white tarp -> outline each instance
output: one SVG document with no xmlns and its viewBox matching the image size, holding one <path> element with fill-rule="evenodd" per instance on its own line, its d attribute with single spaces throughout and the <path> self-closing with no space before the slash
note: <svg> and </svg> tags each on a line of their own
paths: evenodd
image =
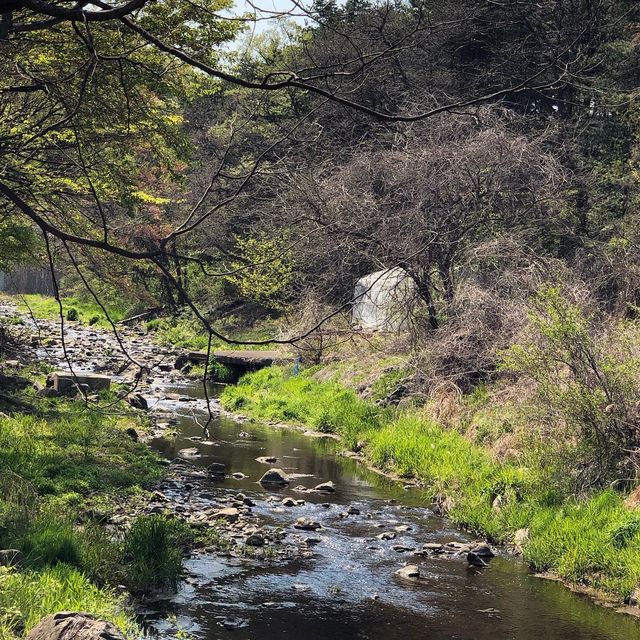
<svg viewBox="0 0 640 640">
<path fill-rule="evenodd" d="M 407 273 L 400 267 L 371 273 L 358 280 L 355 286 L 354 293 L 355 301 L 352 308 L 352 321 L 354 325 L 366 329 L 375 330 L 398 331 L 408 328 L 409 321 L 412 309 L 415 303 L 416 295 L 415 283 Z"/>
</svg>

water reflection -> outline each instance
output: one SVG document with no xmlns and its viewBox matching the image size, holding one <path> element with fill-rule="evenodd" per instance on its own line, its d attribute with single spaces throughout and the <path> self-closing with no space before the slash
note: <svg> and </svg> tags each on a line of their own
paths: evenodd
<svg viewBox="0 0 640 640">
<path fill-rule="evenodd" d="M 421 557 L 395 551 L 394 545 L 420 549 L 425 542 L 467 541 L 467 536 L 430 512 L 418 490 L 407 490 L 335 454 L 337 444 L 331 440 L 308 438 L 298 432 L 220 418 L 211 430 L 211 445 L 188 439 L 203 433 L 187 414 L 178 423 L 179 436 L 173 440 L 158 439 L 153 445 L 168 458 L 174 458 L 181 448 L 197 446 L 203 455 L 193 463 L 203 467 L 215 461 L 225 463 L 229 473 L 239 471 L 247 476 L 240 480 L 229 478 L 213 487 L 212 493 L 244 492 L 258 502 L 254 510 L 274 524 L 287 528 L 290 537 L 305 535 L 289 526 L 300 515 L 322 522 L 323 528 L 312 535 L 321 541 L 313 547 L 315 556 L 282 566 L 266 567 L 249 560 L 226 560 L 210 556 L 195 557 L 186 562 L 189 575 L 177 594 L 145 617 L 159 637 L 175 637 L 176 627 L 166 619 L 175 614 L 179 627 L 201 640 L 224 638 L 274 640 L 288 637 L 309 640 L 375 639 L 380 640 L 620 640 L 640 637 L 639 622 L 594 605 L 557 584 L 531 577 L 523 563 L 510 557 L 496 557 L 484 572 L 469 571 L 465 558 L 448 555 Z M 256 483 L 268 466 L 254 460 L 267 455 L 279 458 L 276 465 L 301 476 L 288 488 L 271 492 Z M 417 585 L 400 583 L 392 574 L 407 561 L 419 563 L 424 577 Z M 295 485 L 312 486 L 326 480 L 334 480 L 338 490 L 332 495 L 294 493 Z M 263 500 L 270 494 L 305 499 L 306 505 L 290 509 Z M 395 540 L 378 540 L 377 534 L 406 524 L 411 530 L 397 533 Z M 198 385 L 174 389 L 179 393 L 198 394 Z M 344 517 L 346 505 L 354 505 L 361 514 Z M 231 630 L 224 626 L 231 618 L 243 626 Z"/>
</svg>

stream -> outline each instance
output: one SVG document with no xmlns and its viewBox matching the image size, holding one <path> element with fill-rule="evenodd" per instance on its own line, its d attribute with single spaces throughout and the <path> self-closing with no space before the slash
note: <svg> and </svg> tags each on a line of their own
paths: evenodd
<svg viewBox="0 0 640 640">
<path fill-rule="evenodd" d="M 152 372 L 140 387 L 147 398 L 154 421 L 170 420 L 177 436 L 159 427 L 149 444 L 168 460 L 180 460 L 179 451 L 196 447 L 200 455 L 183 463 L 198 480 L 170 480 L 172 506 L 178 511 L 212 509 L 244 498 L 252 504 L 248 518 L 256 518 L 259 526 L 283 529 L 285 539 L 275 547 L 297 550 L 290 555 L 275 552 L 273 560 L 196 551 L 185 562 L 186 575 L 175 594 L 169 594 L 138 609 L 139 620 L 151 638 L 159 640 L 274 640 L 284 638 L 311 640 L 640 640 L 640 621 L 595 604 L 558 583 L 533 577 L 522 560 L 498 550 L 486 569 L 472 569 L 455 546 L 475 541 L 448 521 L 434 515 L 418 489 L 408 488 L 366 469 L 355 460 L 339 456 L 340 444 L 331 438 L 310 437 L 299 431 L 230 419 L 220 412 L 210 428 L 210 439 L 204 441 L 201 424 L 207 419 L 201 383 L 189 381 L 171 366 L 179 352 L 152 344 L 141 330 L 124 328 L 120 332 L 129 352 L 149 365 Z M 120 382 L 132 382 L 132 375 L 111 333 L 70 324 L 65 327 L 66 342 L 78 371 L 104 371 Z M 67 369 L 55 321 L 41 321 L 35 329 L 42 340 L 31 356 Z M 271 466 L 283 468 L 293 479 L 288 488 L 264 488 L 257 481 Z M 394 573 L 406 564 L 418 564 L 422 575 L 419 581 L 400 580 Z M 213 462 L 226 464 L 225 480 L 215 482 L 202 471 Z M 331 479 L 337 490 L 329 494 L 295 491 L 300 484 L 310 488 Z M 323 527 L 313 532 L 296 530 L 293 525 L 300 516 L 320 523 Z M 19 314 L 13 303 L 0 303 L 0 317 Z M 423 544 L 440 544 L 448 553 L 424 553 Z M 305 503 L 287 508 L 281 502 L 288 497 Z M 266 465 L 255 458 L 273 455 L 278 462 Z M 212 385 L 211 397 L 220 390 Z M 31 320 L 23 314 L 26 327 Z"/>
<path fill-rule="evenodd" d="M 176 594 L 141 611 L 141 620 L 152 637 L 176 638 L 177 629 L 199 640 L 230 638 L 273 640 L 288 637 L 309 640 L 345 640 L 350 639 L 401 640 L 616 640 L 640 638 L 640 622 L 597 605 L 557 583 L 530 576 L 524 561 L 500 552 L 485 570 L 469 569 L 464 554 L 415 555 L 410 549 L 421 550 L 424 543 L 467 543 L 474 540 L 445 520 L 432 514 L 418 489 L 407 489 L 364 468 L 355 461 L 335 455 L 340 445 L 330 438 L 310 438 L 302 432 L 218 417 L 211 429 L 211 441 L 197 442 L 202 430 L 190 410 L 178 410 L 177 438 L 156 438 L 150 444 L 164 456 L 173 460 L 182 448 L 197 446 L 202 456 L 193 461 L 201 469 L 216 461 L 228 466 L 225 481 L 212 484 L 211 493 L 218 499 L 241 493 L 255 501 L 253 512 L 269 525 L 283 527 L 287 540 L 310 539 L 308 555 L 282 564 L 197 553 L 186 562 L 187 577 Z M 256 482 L 269 467 L 255 460 L 261 456 L 277 457 L 276 464 L 296 478 L 287 489 L 266 489 Z M 393 573 L 407 563 L 420 565 L 422 577 L 417 583 L 400 580 Z M 335 494 L 299 493 L 292 488 L 301 484 L 310 487 L 331 479 L 336 485 Z M 197 383 L 164 387 L 170 392 L 202 398 L 202 389 Z M 300 516 L 320 522 L 323 527 L 315 532 L 296 531 L 291 525 Z M 302 506 L 284 507 L 280 500 L 288 496 L 306 501 Z M 395 538 L 381 541 L 377 536 L 384 532 L 395 532 Z M 247 476 L 239 480 L 228 475 L 239 471 Z"/>
</svg>

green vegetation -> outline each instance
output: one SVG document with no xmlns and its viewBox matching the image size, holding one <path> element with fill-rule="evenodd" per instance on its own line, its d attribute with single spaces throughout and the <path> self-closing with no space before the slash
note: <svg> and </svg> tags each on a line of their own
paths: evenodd
<svg viewBox="0 0 640 640">
<path fill-rule="evenodd" d="M 124 598 L 108 588 L 98 588 L 78 570 L 67 565 L 59 564 L 39 572 L 30 570 L 20 571 L 0 567 L 0 640 L 14 640 L 14 632 L 28 632 L 45 615 L 59 611 L 85 611 L 111 621 L 132 638 L 137 636 L 137 628 L 132 616 L 127 613 L 124 604 Z"/>
<path fill-rule="evenodd" d="M 63 315 L 66 320 L 73 321 L 79 321 L 84 324 L 101 327 L 111 327 L 104 312 L 95 301 L 85 297 L 69 296 L 62 298 Z M 21 311 L 25 311 L 37 318 L 57 320 L 60 318 L 60 308 L 55 298 L 36 294 L 22 295 L 19 307 Z M 126 316 L 126 305 L 114 305 L 106 303 L 105 307 L 112 321 L 117 322 Z"/>
<path fill-rule="evenodd" d="M 272 367 L 245 376 L 236 387 L 227 387 L 220 398 L 224 406 L 257 418 L 299 423 L 339 434 L 350 448 L 360 441 L 365 443 L 364 453 L 371 463 L 385 471 L 419 479 L 429 500 L 444 505 L 452 519 L 466 528 L 499 543 L 512 541 L 516 530 L 529 528 L 530 540 L 524 554 L 533 569 L 554 572 L 568 580 L 601 589 L 621 599 L 629 595 L 640 580 L 640 517 L 624 506 L 622 496 L 607 490 L 582 501 L 558 489 L 559 483 L 550 483 L 547 473 L 536 465 L 535 451 L 527 451 L 519 463 L 502 462 L 454 429 L 445 429 L 435 425 L 424 411 L 383 409 L 359 398 L 355 392 L 334 382 L 320 382 L 314 379 L 317 368 L 308 369 L 295 377 L 284 367 Z"/>
<path fill-rule="evenodd" d="M 135 518 L 129 530 L 104 528 L 111 514 L 124 504 L 136 505 L 145 502 L 145 491 L 161 478 L 164 472 L 157 456 L 145 445 L 134 441 L 126 433 L 127 427 L 143 428 L 134 418 L 111 416 L 99 409 L 88 411 L 82 402 L 68 399 L 40 400 L 27 394 L 35 414 L 0 415 L 0 548 L 17 548 L 24 554 L 24 566 L 0 572 L 0 639 L 7 640 L 34 625 L 43 615 L 60 610 L 83 610 L 112 620 L 125 631 L 134 634 L 135 624 L 124 606 L 124 600 L 112 589 L 123 584 L 133 593 L 175 587 L 181 571 L 183 548 L 191 541 L 191 532 L 185 524 L 160 515 Z M 105 404 L 114 402 L 115 393 L 102 391 L 102 400 Z"/>
<path fill-rule="evenodd" d="M 137 518 L 126 535 L 124 541 L 124 561 L 128 564 L 128 585 L 135 591 L 146 591 L 167 586 L 175 588 L 182 568 L 183 549 L 191 541 L 192 533 L 189 527 L 180 521 L 168 517 L 151 515 Z"/>
<path fill-rule="evenodd" d="M 198 321 L 188 316 L 181 315 L 174 317 L 155 318 L 146 322 L 145 327 L 155 341 L 161 345 L 178 347 L 191 350 L 206 351 L 208 344 L 208 339 L 206 331 Z M 267 319 L 254 328 L 246 329 L 237 328 L 237 319 L 227 317 L 224 329 L 230 337 L 239 341 L 266 340 L 273 336 L 276 325 Z M 271 347 L 260 345 L 229 344 L 214 337 L 212 341 L 212 350 L 263 349 Z"/>
</svg>

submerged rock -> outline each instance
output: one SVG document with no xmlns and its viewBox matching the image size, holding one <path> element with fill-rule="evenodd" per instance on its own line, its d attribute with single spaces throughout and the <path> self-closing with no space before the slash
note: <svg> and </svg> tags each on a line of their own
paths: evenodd
<svg viewBox="0 0 640 640">
<path fill-rule="evenodd" d="M 199 450 L 195 447 L 186 448 L 182 449 L 178 452 L 178 456 L 184 458 L 196 458 L 201 456 Z"/>
<path fill-rule="evenodd" d="M 285 472 L 281 469 L 276 468 L 272 468 L 265 473 L 259 481 L 262 485 L 287 485 L 290 481 L 288 477 Z"/>
<path fill-rule="evenodd" d="M 277 462 L 277 458 L 273 456 L 262 456 L 255 459 L 258 462 L 264 464 L 272 464 Z"/>
</svg>

